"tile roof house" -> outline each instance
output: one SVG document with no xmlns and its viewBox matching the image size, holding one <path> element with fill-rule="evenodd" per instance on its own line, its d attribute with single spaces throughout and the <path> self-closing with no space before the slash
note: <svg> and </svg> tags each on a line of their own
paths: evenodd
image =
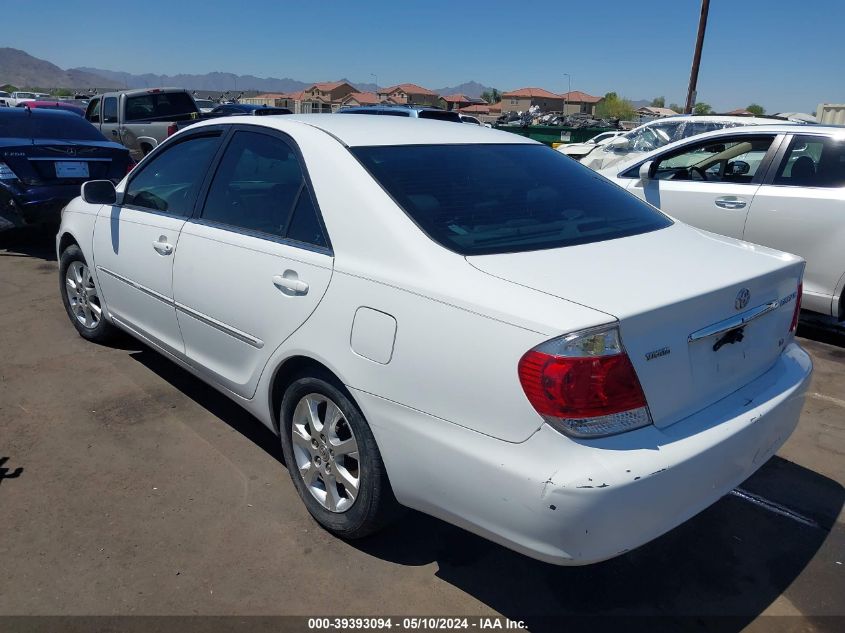
<svg viewBox="0 0 845 633">
<path fill-rule="evenodd" d="M 568 115 L 578 113 L 587 114 L 593 116 L 595 115 L 596 106 L 604 97 L 597 97 L 581 91 L 572 91 L 560 95 L 564 103 L 564 113 Z"/>
<path fill-rule="evenodd" d="M 438 102 L 439 107 L 448 110 L 460 109 L 472 105 L 488 105 L 486 101 L 481 98 L 471 97 L 461 94 L 452 94 L 454 95 L 441 96 Z"/>
<path fill-rule="evenodd" d="M 326 82 L 316 83 L 303 91 L 304 95 L 300 108 L 302 113 L 329 113 L 338 110 L 344 98 L 358 90 L 355 87 L 347 82 L 338 81 L 340 82 Z"/>
<path fill-rule="evenodd" d="M 381 101 L 391 100 L 396 103 L 435 106 L 440 98 L 438 94 L 430 90 L 414 84 L 409 83 L 405 83 L 378 90 L 378 94 Z"/>
<path fill-rule="evenodd" d="M 679 113 L 669 108 L 650 106 L 645 106 L 640 108 L 636 111 L 639 116 L 648 116 L 657 118 L 661 118 L 671 116 L 675 116 Z"/>
<path fill-rule="evenodd" d="M 563 100 L 561 96 L 550 92 L 541 88 L 529 87 L 502 93 L 502 112 L 517 112 L 526 111 L 531 107 L 537 105 L 541 111 L 561 111 L 563 106 Z"/>
<path fill-rule="evenodd" d="M 378 94 L 373 92 L 354 92 L 347 95 L 342 99 L 341 104 L 343 107 L 350 106 L 376 105 L 380 102 Z"/>
</svg>

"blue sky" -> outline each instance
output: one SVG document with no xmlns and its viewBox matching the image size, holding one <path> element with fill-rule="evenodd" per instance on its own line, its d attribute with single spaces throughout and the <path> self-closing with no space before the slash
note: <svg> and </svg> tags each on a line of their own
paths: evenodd
<svg viewBox="0 0 845 633">
<path fill-rule="evenodd" d="M 505 90 L 534 85 L 554 91 L 567 90 L 566 72 L 572 74 L 572 88 L 599 95 L 611 90 L 635 100 L 664 95 L 668 102 L 684 103 L 700 6 L 699 0 L 650 0 L 646 2 L 491 2 L 395 1 L 322 2 L 246 0 L 218 3 L 212 0 L 143 0 L 139 3 L 106 3 L 98 5 L 76 0 L 4 1 L 2 46 L 20 48 L 65 68 L 80 66 L 162 74 L 220 71 L 314 81 L 341 78 L 370 82 L 376 73 L 380 86 L 410 82 L 433 88 L 474 80 Z M 769 111 L 814 111 L 819 101 L 845 103 L 845 2 L 837 0 L 746 2 L 712 0 L 697 96 L 721 111 L 759 102 Z"/>
</svg>

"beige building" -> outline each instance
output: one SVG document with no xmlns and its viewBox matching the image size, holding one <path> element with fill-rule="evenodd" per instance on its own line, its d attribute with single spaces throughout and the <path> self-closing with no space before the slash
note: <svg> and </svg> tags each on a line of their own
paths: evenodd
<svg viewBox="0 0 845 633">
<path fill-rule="evenodd" d="M 391 101 L 398 104 L 409 104 L 431 106 L 436 106 L 440 97 L 437 93 L 417 85 L 406 83 L 378 90 L 378 94 L 380 101 Z"/>
<path fill-rule="evenodd" d="M 330 113 L 339 109 L 344 98 L 353 93 L 357 92 L 357 88 L 346 82 L 324 82 L 315 84 L 303 91 L 299 112 L 304 113 Z"/>
<path fill-rule="evenodd" d="M 564 113 L 567 115 L 580 113 L 595 116 L 597 104 L 603 100 L 603 97 L 598 97 L 579 91 L 572 91 L 561 95 L 564 103 Z"/>
<path fill-rule="evenodd" d="M 503 93 L 501 104 L 503 113 L 508 112 L 515 112 L 526 111 L 532 106 L 538 106 L 541 111 L 561 111 L 563 107 L 563 100 L 561 96 L 541 88 L 537 88 L 529 87 Z"/>
<path fill-rule="evenodd" d="M 341 102 L 341 107 L 363 106 L 372 105 L 377 105 L 380 103 L 378 94 L 373 92 L 353 92 L 344 97 Z"/>
</svg>

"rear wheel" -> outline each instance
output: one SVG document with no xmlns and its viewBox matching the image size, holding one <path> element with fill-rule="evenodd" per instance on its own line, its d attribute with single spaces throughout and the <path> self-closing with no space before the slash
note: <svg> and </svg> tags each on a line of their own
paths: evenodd
<svg viewBox="0 0 845 633">
<path fill-rule="evenodd" d="M 60 261 L 60 290 L 64 306 L 72 323 L 82 337 L 95 342 L 103 343 L 111 341 L 116 333 L 116 328 L 106 321 L 103 314 L 102 304 L 89 267 L 79 247 L 73 244 L 62 253 Z"/>
<path fill-rule="evenodd" d="M 399 507 L 393 495 L 377 445 L 366 420 L 340 384 L 329 374 L 301 376 L 292 383 L 285 393 L 281 407 L 281 442 L 287 467 L 297 491 L 310 513 L 323 527 L 342 538 L 351 539 L 364 537 L 380 529 L 396 515 Z"/>
</svg>

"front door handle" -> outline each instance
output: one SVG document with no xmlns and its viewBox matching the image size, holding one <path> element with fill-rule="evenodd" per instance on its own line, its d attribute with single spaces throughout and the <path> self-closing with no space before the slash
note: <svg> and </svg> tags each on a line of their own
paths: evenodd
<svg viewBox="0 0 845 633">
<path fill-rule="evenodd" d="M 153 248 L 161 255 L 171 255 L 174 249 L 173 245 L 168 243 L 166 237 L 166 236 L 161 235 L 157 241 L 153 241 L 152 244 Z"/>
<path fill-rule="evenodd" d="M 272 279 L 274 285 L 286 294 L 293 295 L 306 295 L 309 289 L 309 285 L 305 282 L 297 278 L 295 271 L 288 270 L 282 275 L 275 275 Z"/>
<path fill-rule="evenodd" d="M 717 198 L 715 201 L 715 205 L 722 208 L 729 209 L 740 209 L 744 208 L 747 204 L 746 200 L 735 197 L 729 196 L 727 197 Z"/>
</svg>

